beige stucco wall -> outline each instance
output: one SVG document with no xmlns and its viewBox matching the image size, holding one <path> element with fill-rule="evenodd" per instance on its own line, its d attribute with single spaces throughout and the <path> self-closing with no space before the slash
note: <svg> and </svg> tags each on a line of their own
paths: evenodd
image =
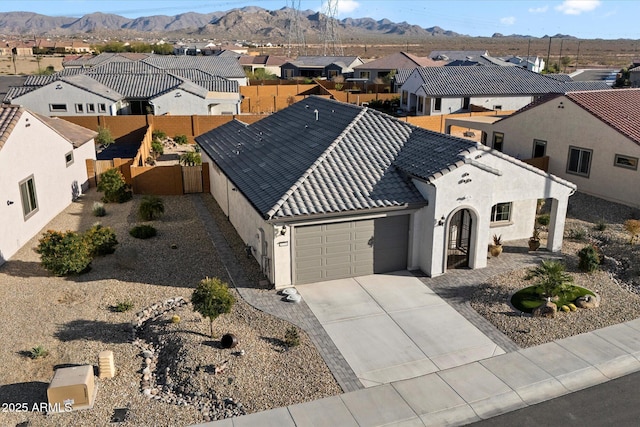
<svg viewBox="0 0 640 427">
<path fill-rule="evenodd" d="M 2 174 L 0 181 L 0 262 L 9 258 L 35 235 L 52 219 L 67 207 L 72 201 L 74 192 L 88 189 L 85 159 L 95 159 L 95 149 L 93 140 L 76 149 L 69 142 L 28 112 L 24 112 L 0 152 L 0 170 Z M 38 210 L 30 217 L 24 219 L 19 183 L 32 175 L 34 179 Z M 65 155 L 73 150 L 73 163 L 66 165 Z M 14 202 L 8 205 L 8 201 Z"/>
<path fill-rule="evenodd" d="M 563 96 L 519 114 L 495 123 L 492 130 L 504 133 L 504 152 L 515 157 L 525 159 L 532 157 L 533 140 L 537 139 L 547 141 L 546 154 L 550 157 L 549 172 L 562 178 L 569 180 L 578 185 L 578 190 L 604 199 L 640 208 L 640 171 L 613 166 L 616 153 L 640 159 L 640 146 L 581 108 Z M 593 150 L 589 177 L 567 173 L 567 161 L 570 146 Z M 562 108 L 558 108 L 562 101 Z"/>
</svg>

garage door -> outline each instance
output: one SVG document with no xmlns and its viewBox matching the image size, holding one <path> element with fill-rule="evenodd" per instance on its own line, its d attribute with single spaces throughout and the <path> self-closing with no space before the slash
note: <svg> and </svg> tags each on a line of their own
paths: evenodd
<svg viewBox="0 0 640 427">
<path fill-rule="evenodd" d="M 408 215 L 395 217 L 317 225 L 296 227 L 294 243 L 294 283 L 299 284 L 372 274 L 405 269 L 407 265 L 408 225 Z"/>
</svg>

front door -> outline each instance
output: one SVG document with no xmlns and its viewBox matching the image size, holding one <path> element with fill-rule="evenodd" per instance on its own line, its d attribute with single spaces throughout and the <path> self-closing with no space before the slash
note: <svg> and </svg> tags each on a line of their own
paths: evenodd
<svg viewBox="0 0 640 427">
<path fill-rule="evenodd" d="M 469 262 L 471 230 L 472 219 L 469 210 L 463 209 L 454 214 L 449 224 L 447 240 L 447 269 L 464 268 L 469 267 Z"/>
</svg>

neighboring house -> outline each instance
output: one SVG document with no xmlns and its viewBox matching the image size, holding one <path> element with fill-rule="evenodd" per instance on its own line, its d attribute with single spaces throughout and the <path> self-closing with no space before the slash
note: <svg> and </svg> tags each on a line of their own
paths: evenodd
<svg viewBox="0 0 640 427">
<path fill-rule="evenodd" d="M 640 87 L 640 66 L 633 68 L 629 70 L 629 77 L 630 83 L 632 88 L 636 88 Z"/>
<path fill-rule="evenodd" d="M 46 115 L 65 116 L 92 115 L 138 115 L 142 114 L 203 115 L 239 114 L 241 100 L 239 85 L 246 85 L 246 75 L 235 58 L 198 57 L 179 57 L 143 54 L 138 56 L 126 55 L 108 55 L 104 58 L 79 58 L 64 64 L 70 66 L 59 73 L 48 76 L 30 76 L 22 86 L 9 89 L 4 102 L 23 105 L 34 112 Z"/>
<path fill-rule="evenodd" d="M 263 69 L 268 74 L 276 75 L 278 78 L 282 77 L 281 66 L 292 59 L 283 56 L 265 55 L 251 56 L 253 55 L 244 55 L 239 58 L 240 63 L 246 72 L 253 73 L 257 70 Z"/>
<path fill-rule="evenodd" d="M 489 56 L 489 52 L 485 50 L 481 51 L 449 51 L 437 50 L 433 51 L 429 54 L 429 58 L 438 61 L 447 61 L 445 62 L 457 61 L 474 60 L 483 56 Z"/>
<path fill-rule="evenodd" d="M 88 188 L 86 160 L 96 158 L 94 142 L 95 132 L 60 119 L 54 119 L 34 114 L 18 106 L 0 106 L 0 170 L 2 174 L 0 181 L 0 193 L 2 197 L 0 205 L 0 265 L 8 259 L 84 191 Z"/>
<path fill-rule="evenodd" d="M 417 67 L 404 81 L 400 89 L 401 97 L 401 108 L 417 115 L 439 115 L 473 111 L 499 111 L 518 110 L 544 95 L 550 93 L 562 93 L 574 90 L 587 90 L 608 89 L 605 82 L 565 82 L 514 66 L 509 67 L 489 66 L 446 66 L 442 67 Z"/>
<path fill-rule="evenodd" d="M 331 79 L 338 76 L 343 76 L 347 78 L 353 77 L 355 67 L 364 63 L 358 56 L 299 56 L 296 60 L 287 62 L 281 66 L 282 72 L 282 78 L 289 79 L 298 77 L 313 78 L 322 78 Z"/>
<path fill-rule="evenodd" d="M 511 63 L 534 72 L 539 73 L 543 71 L 545 67 L 545 60 L 537 56 L 523 57 L 517 56 L 513 56 L 505 60 Z"/>
<path fill-rule="evenodd" d="M 441 66 L 445 64 L 441 61 L 435 61 L 429 58 L 416 56 L 405 52 L 399 52 L 388 56 L 364 63 L 364 64 L 354 67 L 354 78 L 358 79 L 365 80 L 369 83 L 377 83 L 390 82 L 400 69 L 414 69 L 418 67 Z"/>
<path fill-rule="evenodd" d="M 499 58 L 495 58 L 487 55 L 483 55 L 478 57 L 463 59 L 454 60 L 447 63 L 446 66 L 510 66 L 517 66 L 515 64 L 505 61 Z"/>
<path fill-rule="evenodd" d="M 209 162 L 211 192 L 270 281 L 278 288 L 304 283 L 408 269 L 419 269 L 433 277 L 451 268 L 481 268 L 486 266 L 488 245 L 493 234 L 501 234 L 505 240 L 528 238 L 533 231 L 537 199 L 553 198 L 548 250 L 560 251 L 568 198 L 575 191 L 575 185 L 479 144 L 416 127 L 375 110 L 312 96 L 250 125 L 235 120 L 195 138 L 205 162 Z"/>
<path fill-rule="evenodd" d="M 574 92 L 550 96 L 490 125 L 483 126 L 476 123 L 473 127 L 482 130 L 491 136 L 489 144 L 516 158 L 528 159 L 549 156 L 548 169 L 553 174 L 576 183 L 579 191 L 615 202 L 640 208 L 640 172 L 638 168 L 640 153 L 640 89 L 621 89 L 617 90 Z M 497 140 L 499 147 L 495 146 Z"/>
</svg>

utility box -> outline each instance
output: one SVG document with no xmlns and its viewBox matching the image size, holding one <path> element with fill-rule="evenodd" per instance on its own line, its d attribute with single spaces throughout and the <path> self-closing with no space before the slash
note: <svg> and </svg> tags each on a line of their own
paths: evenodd
<svg viewBox="0 0 640 427">
<path fill-rule="evenodd" d="M 70 410 L 76 410 L 92 408 L 95 400 L 94 368 L 90 365 L 79 366 L 57 369 L 47 391 L 48 402 L 51 407 L 59 408 L 60 411 Z"/>
</svg>

